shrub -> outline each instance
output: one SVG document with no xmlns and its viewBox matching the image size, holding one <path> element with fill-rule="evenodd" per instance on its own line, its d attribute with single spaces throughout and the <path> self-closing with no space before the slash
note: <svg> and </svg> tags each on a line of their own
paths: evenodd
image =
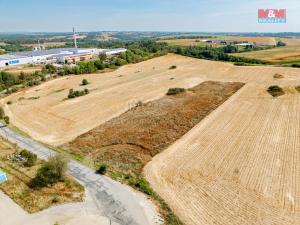
<svg viewBox="0 0 300 225">
<path fill-rule="evenodd" d="M 44 162 L 40 169 L 38 171 L 35 178 L 31 181 L 31 186 L 36 187 L 43 187 L 55 184 L 56 183 L 64 180 L 66 171 L 67 169 L 68 162 L 67 161 L 63 156 L 59 155 L 56 155 L 52 157 L 46 162 Z"/>
<path fill-rule="evenodd" d="M 169 69 L 176 69 L 178 67 L 175 65 L 171 65 L 173 66 L 169 67 Z"/>
<path fill-rule="evenodd" d="M 283 41 L 278 41 L 276 45 L 277 47 L 281 47 L 286 46 L 286 43 L 282 42 Z"/>
<path fill-rule="evenodd" d="M 4 116 L 4 119 L 3 117 L 5 124 L 9 125 L 10 123 L 10 118 L 8 116 Z"/>
<path fill-rule="evenodd" d="M 183 88 L 170 88 L 167 93 L 167 95 L 176 95 L 176 94 L 185 92 L 185 89 Z"/>
<path fill-rule="evenodd" d="M 235 62 L 234 65 L 237 66 L 249 66 L 249 64 L 242 62 Z"/>
<path fill-rule="evenodd" d="M 107 166 L 105 164 L 101 164 L 98 170 L 97 171 L 98 174 L 102 174 L 102 175 L 106 173 Z"/>
<path fill-rule="evenodd" d="M 273 78 L 278 79 L 284 78 L 284 76 L 280 74 L 276 73 L 277 74 L 274 74 Z"/>
<path fill-rule="evenodd" d="M 300 68 L 300 64 L 292 64 L 292 67 L 296 68 Z"/>
<path fill-rule="evenodd" d="M 2 107 L 0 107 L 0 119 L 3 119 L 5 115 L 5 113 Z"/>
<path fill-rule="evenodd" d="M 26 76 L 24 72 L 22 71 L 21 70 L 19 77 L 20 80 L 25 80 Z"/>
<path fill-rule="evenodd" d="M 299 93 L 300 91 L 300 86 L 296 86 L 295 88 Z"/>
<path fill-rule="evenodd" d="M 12 104 L 12 101 L 7 101 L 7 104 L 10 105 Z"/>
<path fill-rule="evenodd" d="M 49 64 L 45 65 L 45 67 L 46 71 L 50 74 L 52 74 L 56 73 L 56 67 L 51 64 Z"/>
<path fill-rule="evenodd" d="M 81 91 L 75 91 L 72 89 L 70 89 L 69 92 L 68 97 L 69 99 L 78 97 L 83 96 L 89 94 L 89 90 L 87 89 L 85 89 Z"/>
<path fill-rule="evenodd" d="M 94 63 L 95 67 L 99 70 L 102 70 L 106 67 L 103 65 L 104 64 L 99 61 L 95 61 Z"/>
<path fill-rule="evenodd" d="M 83 87 L 84 85 L 88 85 L 90 83 L 86 80 L 88 79 L 83 79 L 82 82 Z"/>
<path fill-rule="evenodd" d="M 148 182 L 143 178 L 136 179 L 132 178 L 129 178 L 128 183 L 129 181 L 129 184 L 138 188 L 139 190 L 148 195 L 152 195 L 153 193 L 153 191 Z"/>
<path fill-rule="evenodd" d="M 22 164 L 26 167 L 30 167 L 34 165 L 36 163 L 37 159 L 37 155 L 26 150 L 22 150 L 20 153 L 21 156 L 27 160 Z"/>
<path fill-rule="evenodd" d="M 272 85 L 274 86 L 270 86 L 267 90 L 271 96 L 272 95 L 273 97 L 277 97 L 285 94 L 284 93 L 284 92 L 282 88 L 276 85 Z"/>
</svg>

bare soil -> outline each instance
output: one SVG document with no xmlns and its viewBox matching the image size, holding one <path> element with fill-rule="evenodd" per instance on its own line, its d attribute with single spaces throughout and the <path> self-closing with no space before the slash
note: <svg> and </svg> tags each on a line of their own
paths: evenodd
<svg viewBox="0 0 300 225">
<path fill-rule="evenodd" d="M 188 89 L 186 92 L 171 96 L 165 96 L 161 99 L 149 102 L 135 107 L 116 118 L 115 118 L 80 136 L 73 141 L 63 147 L 73 153 L 92 158 L 97 162 L 107 164 L 110 170 L 129 174 L 132 176 L 139 176 L 145 164 L 153 157 L 182 136 L 189 130 L 203 119 L 207 115 L 225 101 L 239 89 L 244 85 L 241 82 L 227 83 L 207 81 L 193 88 Z"/>
</svg>

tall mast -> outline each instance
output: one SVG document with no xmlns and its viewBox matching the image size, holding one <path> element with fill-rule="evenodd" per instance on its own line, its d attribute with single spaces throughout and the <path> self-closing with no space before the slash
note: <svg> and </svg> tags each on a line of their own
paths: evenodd
<svg viewBox="0 0 300 225">
<path fill-rule="evenodd" d="M 38 40 L 38 50 L 42 51 L 41 50 L 41 47 L 39 39 Z"/>
<path fill-rule="evenodd" d="M 77 43 L 76 36 L 75 29 L 73 26 L 73 31 L 74 45 L 76 49 L 77 47 Z"/>
</svg>

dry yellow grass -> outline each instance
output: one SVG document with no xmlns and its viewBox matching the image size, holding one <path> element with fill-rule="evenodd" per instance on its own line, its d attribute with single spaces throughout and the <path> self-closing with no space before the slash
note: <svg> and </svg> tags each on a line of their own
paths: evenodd
<svg viewBox="0 0 300 225">
<path fill-rule="evenodd" d="M 8 68 L 3 69 L 4 71 L 17 75 L 17 76 L 20 75 L 21 72 L 24 72 L 25 74 L 29 74 L 33 73 L 37 71 L 41 71 L 42 70 L 42 66 L 35 66 L 31 67 L 27 66 L 17 66 L 19 67 L 14 67 L 7 69 Z"/>
<path fill-rule="evenodd" d="M 37 189 L 30 188 L 29 183 L 35 177 L 37 170 L 42 166 L 42 160 L 38 160 L 34 166 L 30 167 L 24 167 L 22 163 L 12 159 L 14 154 L 21 151 L 21 150 L 14 145 L 0 138 L 0 167 L 6 171 L 8 176 L 8 181 L 4 183 L 0 184 L 0 189 L 4 192 L 13 200 L 28 212 L 33 213 L 50 207 L 55 205 L 73 202 L 79 202 L 83 200 L 84 194 L 84 188 L 76 181 L 70 177 L 66 177 L 64 182 L 60 182 L 50 187 L 45 187 Z"/>
</svg>

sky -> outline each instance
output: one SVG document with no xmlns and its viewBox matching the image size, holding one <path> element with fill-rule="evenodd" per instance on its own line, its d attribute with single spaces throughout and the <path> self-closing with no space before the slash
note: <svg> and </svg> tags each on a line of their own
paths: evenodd
<svg viewBox="0 0 300 225">
<path fill-rule="evenodd" d="M 93 31 L 170 31 L 193 32 L 300 32 L 300 0 L 0 0 L 0 32 L 60 32 L 71 31 L 73 26 L 80 32 Z M 257 13 L 258 9 L 287 9 L 287 23 L 283 24 L 259 24 L 257 20 Z"/>
</svg>

